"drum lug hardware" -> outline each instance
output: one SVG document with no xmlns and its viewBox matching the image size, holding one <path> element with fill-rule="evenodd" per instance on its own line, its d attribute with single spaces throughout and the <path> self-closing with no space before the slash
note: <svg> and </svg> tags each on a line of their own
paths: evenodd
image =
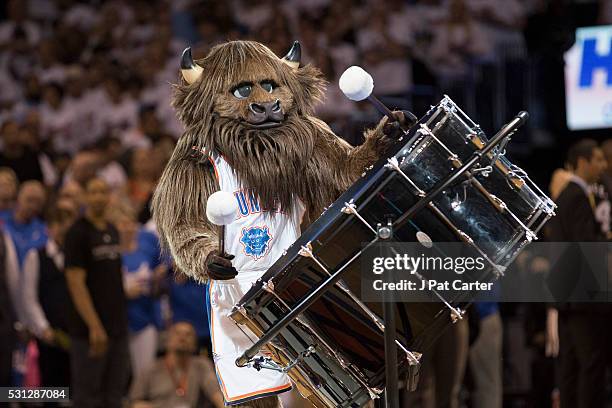
<svg viewBox="0 0 612 408">
<path fill-rule="evenodd" d="M 424 135 L 428 135 L 432 133 L 428 126 L 425 124 L 420 124 L 418 132 Z"/>
<path fill-rule="evenodd" d="M 398 159 L 394 156 L 392 157 L 387 159 L 388 163 L 386 164 L 385 165 L 386 168 L 391 168 L 396 169 L 399 167 L 399 163 Z"/>
<path fill-rule="evenodd" d="M 440 104 L 444 111 L 448 113 L 452 113 L 456 112 L 457 108 L 456 107 L 448 95 L 444 95 L 444 97 Z"/>
<path fill-rule="evenodd" d="M 506 268 L 504 266 L 495 264 L 493 266 L 493 272 L 497 280 L 498 279 L 502 278 L 505 275 L 504 272 Z"/>
<path fill-rule="evenodd" d="M 531 242 L 538 239 L 536 234 L 534 234 L 531 230 L 527 229 L 525 233 L 526 235 L 526 239 L 530 242 Z"/>
<path fill-rule="evenodd" d="M 395 156 L 387 159 L 388 163 L 384 166 L 387 168 L 390 168 L 398 172 L 416 191 L 416 193 L 419 197 L 423 197 L 427 194 L 423 191 L 400 169 L 398 160 Z"/>
<path fill-rule="evenodd" d="M 355 212 L 355 205 L 353 199 L 352 199 L 348 202 L 349 203 L 345 202 L 345 206 L 340 211 L 346 214 L 351 214 Z"/>
<path fill-rule="evenodd" d="M 414 352 L 416 362 L 409 361 L 408 369 L 404 377 L 406 382 L 405 386 L 408 391 L 416 391 L 420 376 L 421 366 L 420 362 L 422 354 Z"/>
<path fill-rule="evenodd" d="M 455 168 L 458 168 L 462 166 L 462 162 L 459 159 L 454 153 L 453 155 L 449 156 L 448 160 L 452 163 Z"/>
<path fill-rule="evenodd" d="M 262 288 L 267 292 L 271 293 L 275 293 L 275 289 L 274 282 L 271 280 L 267 281 L 262 283 Z"/>
<path fill-rule="evenodd" d="M 368 390 L 369 396 L 371 400 L 379 399 L 380 398 L 379 393 L 378 393 L 372 389 L 368 388 Z"/>
<path fill-rule="evenodd" d="M 246 318 L 247 316 L 247 312 L 245 307 L 241 305 L 237 308 L 237 312 L 242 316 Z"/>
<path fill-rule="evenodd" d="M 478 149 L 482 149 L 485 145 L 485 144 L 475 131 L 474 131 L 467 135 L 467 139 L 471 141 Z M 472 130 L 476 130 L 480 131 L 480 128 L 477 124 L 476 127 Z"/>
<path fill-rule="evenodd" d="M 465 316 L 465 311 L 459 308 L 451 308 L 450 316 L 451 318 L 452 323 L 456 323 L 459 320 L 463 319 L 464 314 Z"/>
<path fill-rule="evenodd" d="M 307 257 L 312 257 L 312 246 L 310 242 L 309 241 L 306 245 L 302 246 L 299 252 L 298 252 L 300 256 Z"/>
<path fill-rule="evenodd" d="M 413 366 L 414 365 L 419 365 L 422 357 L 422 354 L 418 352 L 414 351 L 411 351 L 407 353 L 407 356 L 409 361 L 409 365 Z"/>
<path fill-rule="evenodd" d="M 496 196 L 492 194 L 490 194 L 491 198 L 496 204 L 496 206 L 502 210 L 502 211 L 507 209 L 507 207 L 505 203 L 500 199 Z"/>
<path fill-rule="evenodd" d="M 473 175 L 482 174 L 483 177 L 488 177 L 492 171 L 492 166 L 490 165 L 488 165 L 484 167 L 474 167 L 471 171 L 471 172 Z"/>
<path fill-rule="evenodd" d="M 230 313 L 230 317 L 238 324 L 244 324 L 244 320 L 248 319 L 247 318 L 247 312 L 244 306 L 240 305 L 241 306 L 234 306 L 231 311 Z"/>
</svg>

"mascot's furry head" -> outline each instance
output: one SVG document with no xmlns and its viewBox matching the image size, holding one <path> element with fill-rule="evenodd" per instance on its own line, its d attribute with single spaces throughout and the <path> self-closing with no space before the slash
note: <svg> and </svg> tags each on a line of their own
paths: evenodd
<svg viewBox="0 0 612 408">
<path fill-rule="evenodd" d="M 280 209 L 287 213 L 296 210 L 295 202 L 298 197 L 306 205 L 305 224 L 314 219 L 347 188 L 367 166 L 375 162 L 390 143 L 382 131 L 383 122 L 376 129 L 365 132 L 365 143 L 355 148 L 336 136 L 325 123 L 312 116 L 315 105 L 322 98 L 325 86 L 320 71 L 310 66 L 300 67 L 300 46 L 295 42 L 286 57 L 280 58 L 262 44 L 249 41 L 233 41 L 215 46 L 205 58 L 193 62 L 189 48 L 184 52 L 181 61 L 182 80 L 175 87 L 174 105 L 185 129 L 161 177 L 152 200 L 153 215 L 163 244 L 171 253 L 179 269 L 199 280 L 207 279 L 206 258 L 211 251 L 218 249 L 218 228 L 208 220 L 205 211 L 208 198 L 220 188 L 207 159 L 210 153 L 221 154 L 233 169 L 242 185 L 253 190 L 258 197 L 262 208 Z M 194 158 L 194 150 L 205 155 Z"/>
<path fill-rule="evenodd" d="M 243 184 L 255 189 L 263 205 L 268 208 L 279 204 L 284 210 L 291 211 L 294 194 L 309 203 L 314 199 L 320 200 L 321 186 L 310 186 L 300 183 L 306 170 L 307 162 L 312 155 L 317 135 L 321 133 L 319 120 L 304 120 L 311 116 L 315 106 L 322 98 L 326 84 L 319 70 L 310 66 L 300 67 L 301 48 L 297 40 L 285 57 L 280 58 L 264 45 L 250 41 L 232 41 L 215 46 L 205 58 L 194 62 L 189 48 L 184 51 L 181 63 L 183 81 L 177 85 L 173 104 L 186 128 L 185 136 L 195 146 L 222 154 L 232 166 Z"/>
</svg>

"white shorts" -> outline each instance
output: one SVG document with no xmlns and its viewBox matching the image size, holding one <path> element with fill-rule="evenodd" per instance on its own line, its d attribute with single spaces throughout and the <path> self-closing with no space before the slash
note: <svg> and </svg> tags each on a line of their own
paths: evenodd
<svg viewBox="0 0 612 408">
<path fill-rule="evenodd" d="M 229 316 L 230 312 L 252 285 L 265 271 L 249 272 L 241 271 L 236 278 L 224 281 L 210 280 L 207 286 L 207 293 L 206 302 L 208 311 L 213 357 L 217 376 L 225 401 L 225 405 L 234 405 L 254 399 L 289 391 L 292 387 L 289 377 L 283 373 L 267 369 L 258 370 L 250 367 L 239 367 L 235 364 L 235 360 L 252 345 L 256 338 L 244 327 L 244 333 Z"/>
</svg>

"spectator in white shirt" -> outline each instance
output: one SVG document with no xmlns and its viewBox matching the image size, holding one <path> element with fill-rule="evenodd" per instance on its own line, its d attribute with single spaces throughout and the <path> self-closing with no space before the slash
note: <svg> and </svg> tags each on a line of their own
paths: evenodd
<svg viewBox="0 0 612 408">
<path fill-rule="evenodd" d="M 151 147 L 153 142 L 159 139 L 159 137 L 162 132 L 162 125 L 156 114 L 156 106 L 147 104 L 141 106 L 139 110 L 138 121 L 136 125 L 125 132 L 122 137 L 122 141 L 125 148 L 129 149 L 136 148 L 147 148 Z"/>
<path fill-rule="evenodd" d="M 28 9 L 27 11 L 28 2 L 20 0 L 12 0 L 8 2 L 7 10 L 9 18 L 0 24 L 0 50 L 11 44 L 9 44 L 13 38 L 14 32 L 17 28 L 23 30 L 28 43 L 32 46 L 38 43 L 41 36 L 40 29 L 37 24 L 30 20 L 28 20 Z"/>
<path fill-rule="evenodd" d="M 63 105 L 63 88 L 57 83 L 49 83 L 43 89 L 43 96 L 40 108 L 41 134 L 41 139 L 48 142 L 56 152 L 75 153 L 78 147 L 78 140 L 75 140 L 76 136 L 70 132 L 70 126 L 73 120 L 76 120 L 73 113 Z"/>
<path fill-rule="evenodd" d="M 66 73 L 65 67 L 59 62 L 58 55 L 58 48 L 60 45 L 55 38 L 48 38 L 41 41 L 38 45 L 36 55 L 38 59 L 37 69 L 35 71 L 43 84 L 50 83 L 56 83 L 60 84 L 64 82 Z"/>
<path fill-rule="evenodd" d="M 378 95 L 399 95 L 407 93 L 412 84 L 412 71 L 407 47 L 392 38 L 390 30 L 389 19 L 385 8 L 376 7 L 371 9 L 365 21 L 366 26 L 359 30 L 357 34 L 357 41 L 365 67 L 376 81 L 376 87 Z"/>
<path fill-rule="evenodd" d="M 122 189 L 127 181 L 127 176 L 125 170 L 117 161 L 122 149 L 121 143 L 119 139 L 110 135 L 108 135 L 97 142 L 94 148 L 98 155 L 100 168 L 97 173 L 97 175 L 106 181 L 111 190 L 117 190 Z"/>
<path fill-rule="evenodd" d="M 451 0 L 449 7 L 449 14 L 447 18 L 435 27 L 433 42 L 429 50 L 429 65 L 432 70 L 442 77 L 447 78 L 456 78 L 465 75 L 468 71 L 468 65 L 471 58 L 487 55 L 491 51 L 492 43 L 483 30 L 482 24 L 474 18 L 470 13 L 465 0 Z"/>
<path fill-rule="evenodd" d="M 135 125 L 137 118 L 137 103 L 129 97 L 124 91 L 124 87 L 117 75 L 113 75 L 106 78 L 103 84 L 105 92 L 103 102 L 97 107 L 98 120 L 103 131 L 122 131 Z"/>
</svg>

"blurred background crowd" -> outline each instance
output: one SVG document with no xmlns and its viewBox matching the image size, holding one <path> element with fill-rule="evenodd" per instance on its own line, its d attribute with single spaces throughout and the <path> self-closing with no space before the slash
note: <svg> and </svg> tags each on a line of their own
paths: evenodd
<svg viewBox="0 0 612 408">
<path fill-rule="evenodd" d="M 379 120 L 369 106 L 348 101 L 336 85 L 341 72 L 350 65 L 360 64 L 374 76 L 376 93 L 389 106 L 411 110 L 420 116 L 447 93 L 490 135 L 519 110 L 529 110 L 532 119 L 508 147 L 509 155 L 543 187 L 549 183 L 553 170 L 563 165 L 567 147 L 584 134 L 568 132 L 564 121 L 563 54 L 572 44 L 575 27 L 612 23 L 612 1 L 512 0 L 316 0 L 260 1 L 12 0 L 0 7 L 0 220 L 4 242 L 5 279 L 0 279 L 0 345 L 1 385 L 68 385 L 73 361 L 69 363 L 70 326 L 64 319 L 76 290 L 52 273 L 63 270 L 65 233 L 79 216 L 101 205 L 117 230 L 123 277 L 120 295 L 124 296 L 129 353 L 125 354 L 126 372 L 131 372 L 131 386 L 119 391 L 140 407 L 150 406 L 143 400 L 186 397 L 196 406 L 221 406 L 218 391 L 205 385 L 216 382 L 209 360 L 209 336 L 203 287 L 173 271 L 172 262 L 163 257 L 148 207 L 153 189 L 182 129 L 171 106 L 172 84 L 178 80 L 179 53 L 190 44 L 196 59 L 203 57 L 213 44 L 232 39 L 260 40 L 282 57 L 294 39 L 301 40 L 304 61 L 320 68 L 330 83 L 326 99 L 316 113 L 352 144 L 360 143 L 363 129 Z M 549 406 L 555 402 L 553 360 L 545 356 L 546 318 L 544 308 L 536 313 L 522 304 L 482 311 L 499 319 L 499 353 L 503 353 L 503 399 L 507 406 Z M 172 374 L 185 354 L 196 357 L 198 367 L 183 377 Z M 168 388 L 169 395 L 157 396 L 150 390 Z M 600 130 L 590 135 L 601 142 L 607 135 Z M 460 401 L 470 401 L 469 391 L 461 391 Z M 124 310 L 108 301 L 109 311 Z"/>
</svg>

